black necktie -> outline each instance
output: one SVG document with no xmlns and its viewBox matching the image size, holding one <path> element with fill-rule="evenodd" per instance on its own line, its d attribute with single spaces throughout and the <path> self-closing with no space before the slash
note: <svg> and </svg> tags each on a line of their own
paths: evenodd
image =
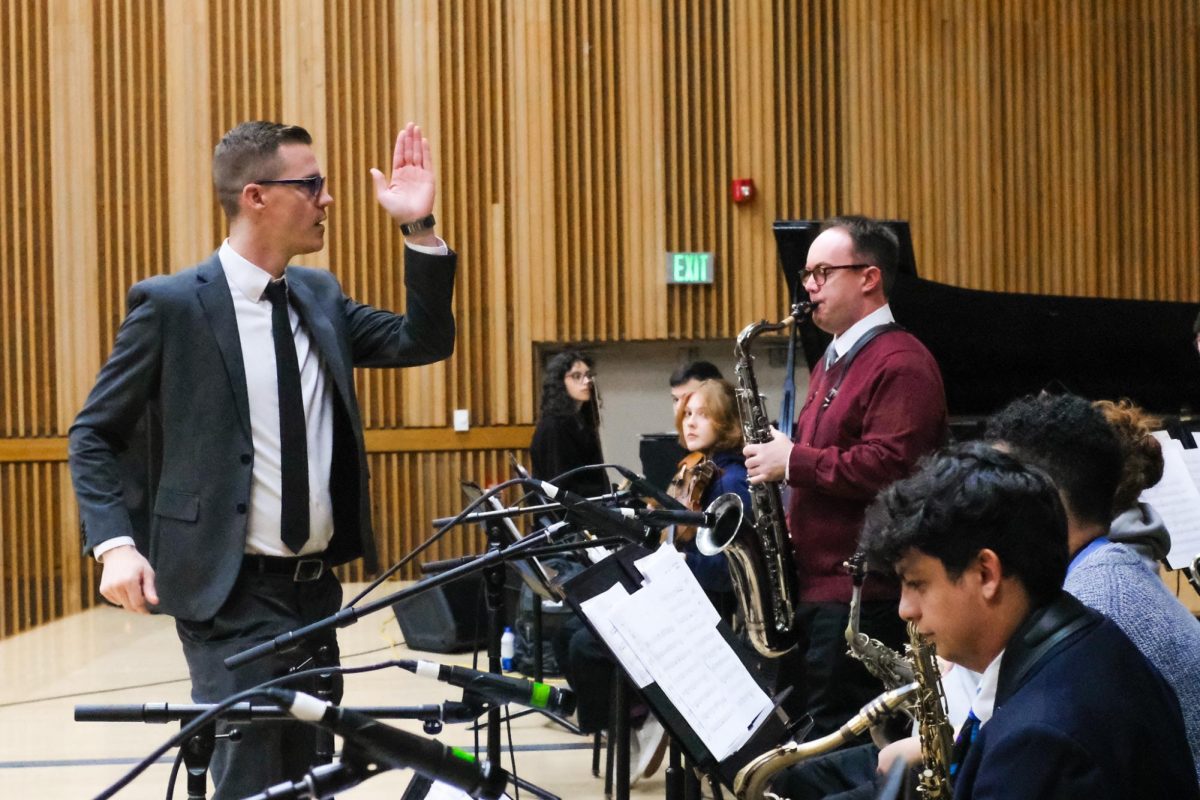
<svg viewBox="0 0 1200 800">
<path fill-rule="evenodd" d="M 288 312 L 287 287 L 283 279 L 268 283 L 266 294 L 272 305 L 272 331 L 276 360 L 280 430 L 282 486 L 281 507 L 281 532 L 283 543 L 294 552 L 299 552 L 309 537 L 308 472 L 306 429 L 298 360 Z"/>
</svg>

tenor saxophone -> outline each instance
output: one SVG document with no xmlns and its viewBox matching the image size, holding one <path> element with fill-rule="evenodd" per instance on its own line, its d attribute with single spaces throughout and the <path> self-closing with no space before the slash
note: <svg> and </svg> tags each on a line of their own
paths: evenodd
<svg viewBox="0 0 1200 800">
<path fill-rule="evenodd" d="M 848 646 L 848 654 L 862 663 L 872 675 L 881 681 L 886 689 L 891 689 L 912 682 L 915 678 L 913 666 L 910 660 L 878 640 L 870 638 L 860 630 L 861 595 L 866 573 L 866 560 L 863 553 L 857 552 L 844 565 L 853 580 L 853 588 L 847 627 L 845 634 Z"/>
<path fill-rule="evenodd" d="M 743 526 L 735 533 L 722 540 L 713 534 L 696 536 L 697 549 L 707 555 L 725 551 L 733 585 L 751 645 L 762 656 L 770 658 L 781 656 L 795 646 L 797 637 L 795 626 L 797 581 L 779 483 L 765 482 L 749 486 L 754 516 L 753 524 Z M 770 422 L 757 386 L 750 349 L 752 341 L 764 332 L 781 330 L 806 318 L 812 311 L 811 303 L 796 303 L 789 317 L 773 324 L 764 320 L 748 325 L 737 337 L 735 348 L 736 395 L 746 444 L 762 444 L 772 439 Z"/>
</svg>

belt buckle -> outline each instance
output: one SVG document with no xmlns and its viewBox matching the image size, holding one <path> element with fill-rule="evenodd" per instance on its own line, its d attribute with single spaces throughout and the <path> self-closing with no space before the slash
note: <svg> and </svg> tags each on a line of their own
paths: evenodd
<svg viewBox="0 0 1200 800">
<path fill-rule="evenodd" d="M 293 577 L 293 582 L 311 582 L 319 579 L 323 574 L 325 567 L 324 561 L 319 558 L 302 558 L 297 561 Z"/>
</svg>

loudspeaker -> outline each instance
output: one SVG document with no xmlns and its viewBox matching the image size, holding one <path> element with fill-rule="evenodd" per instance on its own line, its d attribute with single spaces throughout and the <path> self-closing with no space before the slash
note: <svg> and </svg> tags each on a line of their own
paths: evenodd
<svg viewBox="0 0 1200 800">
<path fill-rule="evenodd" d="M 485 646 L 487 641 L 487 617 L 484 581 L 482 574 L 475 574 L 433 588 L 397 602 L 392 606 L 409 649 L 438 653 L 451 653 L 473 651 Z M 431 576 L 423 579 L 417 585 L 430 580 Z"/>
</svg>

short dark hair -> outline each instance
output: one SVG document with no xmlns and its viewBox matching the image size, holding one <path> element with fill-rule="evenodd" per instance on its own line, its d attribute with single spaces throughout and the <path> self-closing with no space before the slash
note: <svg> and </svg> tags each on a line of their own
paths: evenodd
<svg viewBox="0 0 1200 800">
<path fill-rule="evenodd" d="M 676 369 L 670 377 L 669 384 L 672 388 L 682 385 L 693 379 L 700 381 L 711 380 L 722 380 L 723 376 L 718 367 L 710 362 L 703 360 L 697 360 L 683 365 Z"/>
<path fill-rule="evenodd" d="M 985 437 L 988 441 L 1005 443 L 1014 454 L 1046 472 L 1063 492 L 1068 509 L 1081 521 L 1107 526 L 1112 521 L 1114 496 L 1122 475 L 1123 459 L 1119 441 L 1103 414 L 1088 401 L 1074 394 L 1044 394 L 1017 399 L 991 417 L 986 425 Z"/>
<path fill-rule="evenodd" d="M 888 297 L 895 282 L 898 271 L 899 255 L 899 240 L 894 231 L 881 221 L 859 215 L 844 215 L 828 219 L 821 226 L 821 232 L 832 229 L 844 229 L 850 237 L 858 260 L 875 265 L 880 269 L 883 293 Z"/>
<path fill-rule="evenodd" d="M 885 489 L 869 507 L 859 546 L 874 567 L 893 567 L 912 549 L 941 560 L 950 578 L 957 580 L 982 549 L 990 549 L 998 555 L 1004 575 L 1019 580 L 1035 606 L 1044 606 L 1058 596 L 1065 578 L 1068 559 L 1066 519 L 1058 493 L 1050 478 L 1041 471 L 980 441 L 957 445 L 923 461 L 918 473 Z"/>
<path fill-rule="evenodd" d="M 239 196 L 246 185 L 257 180 L 267 180 L 277 178 L 281 167 L 278 151 L 282 145 L 292 143 L 311 145 L 312 137 L 303 127 L 264 121 L 250 121 L 239 124 L 224 135 L 213 150 L 213 180 L 218 199 L 228 219 L 234 219 L 239 211 Z"/>
</svg>

